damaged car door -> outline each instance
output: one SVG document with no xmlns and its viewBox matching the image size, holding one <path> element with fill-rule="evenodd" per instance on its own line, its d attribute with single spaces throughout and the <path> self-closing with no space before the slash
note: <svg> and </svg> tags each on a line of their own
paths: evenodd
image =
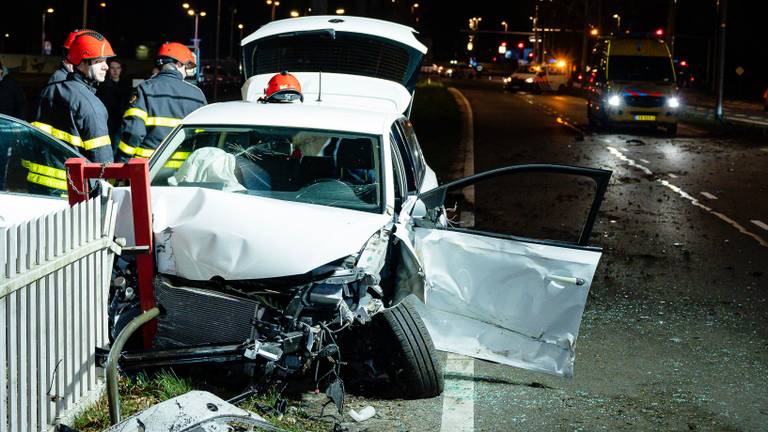
<svg viewBox="0 0 768 432">
<path fill-rule="evenodd" d="M 588 242 L 611 172 L 605 170 L 556 165 L 520 165 L 493 170 L 455 181 L 419 195 L 424 217 L 414 217 L 412 237 L 415 250 L 422 264 L 426 279 L 424 297 L 426 307 L 421 305 L 420 312 L 438 349 L 541 372 L 570 377 L 573 373 L 574 348 L 589 290 L 601 253 L 600 247 L 589 246 Z M 557 179 L 554 185 L 576 185 L 592 193 L 592 201 L 556 194 L 556 198 L 567 208 L 561 215 L 546 211 L 544 216 L 570 218 L 569 209 L 583 203 L 581 230 L 571 241 L 530 238 L 490 231 L 501 224 L 509 212 L 489 216 L 478 201 L 486 194 L 483 182 L 504 177 L 514 178 L 522 173 L 537 178 L 545 175 Z M 522 186 L 515 179 L 512 190 L 518 185 L 524 193 L 534 196 L 546 188 Z M 477 217 L 493 221 L 482 226 L 475 223 Z M 459 206 L 463 223 L 454 220 Z M 497 195 L 499 201 L 505 200 L 508 192 Z M 462 203 L 448 208 L 454 201 Z"/>
</svg>

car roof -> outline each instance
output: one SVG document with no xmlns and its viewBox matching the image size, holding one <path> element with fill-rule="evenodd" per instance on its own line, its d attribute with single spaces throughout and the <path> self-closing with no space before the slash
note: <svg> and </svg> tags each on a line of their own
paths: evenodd
<svg viewBox="0 0 768 432">
<path fill-rule="evenodd" d="M 317 105 L 307 105 L 300 103 L 269 103 L 238 101 L 211 104 L 194 111 L 182 120 L 182 125 L 230 125 L 294 127 L 308 129 L 329 130 L 380 135 L 388 132 L 391 124 L 402 115 L 395 113 L 374 111 Z"/>
<path fill-rule="evenodd" d="M 427 52 L 427 47 L 417 40 L 414 35 L 416 31 L 410 27 L 388 21 L 362 17 L 330 15 L 326 16 L 320 15 L 286 19 L 273 21 L 264 25 L 241 41 L 241 47 L 255 40 L 279 34 L 294 32 L 311 31 L 321 29 L 334 29 L 335 31 L 357 33 L 393 40 L 416 49 L 423 54 Z"/>
</svg>

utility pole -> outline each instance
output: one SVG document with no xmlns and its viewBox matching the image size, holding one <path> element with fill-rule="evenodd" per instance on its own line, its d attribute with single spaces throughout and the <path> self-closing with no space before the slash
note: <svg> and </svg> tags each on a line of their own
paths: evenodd
<svg viewBox="0 0 768 432">
<path fill-rule="evenodd" d="M 539 59 L 540 55 L 539 34 L 538 30 L 539 22 L 538 24 L 539 16 L 539 1 L 537 0 L 535 7 L 535 13 L 533 21 L 534 41 L 534 60 L 536 63 L 540 63 Z"/>
<path fill-rule="evenodd" d="M 666 34 L 666 38 L 672 58 L 674 58 L 675 40 L 675 30 L 676 10 L 676 6 L 677 0 L 670 0 L 668 12 Z"/>
<path fill-rule="evenodd" d="M 82 11 L 83 9 L 82 20 L 82 27 L 80 27 L 84 29 L 87 28 L 87 10 L 88 0 L 83 0 L 83 6 Z"/>
<path fill-rule="evenodd" d="M 217 0 L 217 22 L 216 26 L 215 49 L 215 54 L 214 77 L 214 102 L 217 101 L 218 93 L 218 84 L 219 62 L 220 29 L 221 19 L 221 0 Z"/>
<path fill-rule="evenodd" d="M 716 120 L 721 121 L 723 120 L 723 101 L 724 79 L 725 62 L 726 42 L 726 27 L 727 5 L 727 0 L 718 0 L 719 18 L 719 25 L 718 29 L 719 33 L 718 56 L 717 76 L 716 99 L 717 99 L 715 113 Z"/>
<path fill-rule="evenodd" d="M 234 8 L 231 8 L 230 31 L 230 43 L 229 56 L 230 58 L 234 58 L 233 47 L 234 32 L 235 24 L 235 19 L 234 19 L 236 12 L 237 14 L 237 9 L 233 7 Z"/>
<path fill-rule="evenodd" d="M 584 0 L 584 28 L 582 42 L 582 48 L 580 66 L 580 71 L 583 72 L 585 68 L 588 50 L 588 34 L 590 30 L 589 27 L 589 0 Z"/>
</svg>

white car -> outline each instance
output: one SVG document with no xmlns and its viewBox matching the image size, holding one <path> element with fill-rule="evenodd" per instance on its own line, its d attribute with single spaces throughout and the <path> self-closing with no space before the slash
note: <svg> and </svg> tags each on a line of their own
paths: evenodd
<svg viewBox="0 0 768 432">
<path fill-rule="evenodd" d="M 386 378 L 396 383 L 399 397 L 429 397 L 441 393 L 444 381 L 434 348 L 557 375 L 572 376 L 575 343 L 588 292 L 602 250 L 586 245 L 611 172 L 602 170 L 550 165 L 513 166 L 483 173 L 440 186 L 424 158 L 408 117 L 420 62 L 426 50 L 410 28 L 384 21 L 344 16 L 316 16 L 271 22 L 242 41 L 247 81 L 243 88 L 244 101 L 213 104 L 189 114 L 164 142 L 150 161 L 152 206 L 156 264 L 155 297 L 163 309 L 152 351 L 137 351 L 123 356 L 124 368 L 213 361 L 244 361 L 258 379 L 303 374 L 312 376 L 329 395 L 338 395 L 341 362 L 372 379 Z M 443 206 L 447 193 L 482 181 L 522 172 L 563 174 L 593 179 L 596 191 L 579 240 L 573 243 L 514 237 L 451 226 Z M 130 259 L 118 264 L 110 310 L 113 336 L 140 310 Z M 268 104 L 256 102 L 270 77 L 283 69 L 295 75 L 302 84 L 304 103 Z M 113 195 L 121 205 L 116 235 L 132 240 L 129 189 L 117 189 Z"/>
</svg>

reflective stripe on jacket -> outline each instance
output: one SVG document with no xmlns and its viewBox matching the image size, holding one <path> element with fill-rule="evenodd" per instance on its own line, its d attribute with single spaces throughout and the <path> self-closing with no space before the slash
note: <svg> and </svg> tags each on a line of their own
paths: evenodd
<svg viewBox="0 0 768 432">
<path fill-rule="evenodd" d="M 95 95 L 95 90 L 87 84 L 83 76 L 77 72 L 69 75 L 66 81 L 54 82 L 44 87 L 36 117 L 36 121 L 31 124 L 71 145 L 92 162 L 113 162 L 113 156 L 107 124 L 107 112 L 105 106 Z"/>
<path fill-rule="evenodd" d="M 120 159 L 124 160 L 131 157 L 150 157 L 161 142 L 181 121 L 184 117 L 193 111 L 207 104 L 205 97 L 199 88 L 184 81 L 181 73 L 175 70 L 164 69 L 152 78 L 140 84 L 131 98 L 129 106 L 123 116 L 121 141 L 118 145 Z"/>
</svg>

